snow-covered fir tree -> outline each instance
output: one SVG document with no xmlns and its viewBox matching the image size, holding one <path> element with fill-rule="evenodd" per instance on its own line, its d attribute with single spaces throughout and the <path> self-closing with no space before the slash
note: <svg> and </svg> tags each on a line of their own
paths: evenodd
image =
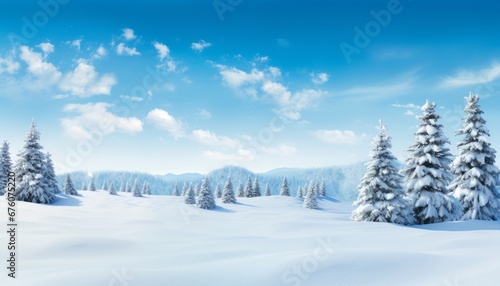
<svg viewBox="0 0 500 286">
<path fill-rule="evenodd" d="M 135 179 L 132 189 L 133 196 L 136 197 L 142 197 L 142 195 L 141 191 L 139 187 L 139 184 L 137 179 Z"/>
<path fill-rule="evenodd" d="M 312 180 L 307 191 L 304 197 L 303 207 L 306 208 L 312 209 L 316 209 L 318 208 L 317 199 L 316 200 L 317 194 L 316 188 L 317 184 L 314 182 Z"/>
<path fill-rule="evenodd" d="M 9 143 L 6 141 L 4 141 L 0 152 L 0 195 L 4 195 L 6 193 L 7 189 L 8 174 L 13 171 L 12 170 L 12 163 L 10 155 L 9 147 Z"/>
<path fill-rule="evenodd" d="M 87 186 L 84 181 L 82 184 L 81 190 L 87 191 L 85 190 L 87 190 Z"/>
<path fill-rule="evenodd" d="M 466 99 L 465 115 L 462 126 L 455 134 L 464 136 L 461 141 L 457 144 L 458 153 L 453 162 L 451 168 L 454 179 L 449 188 L 453 196 L 459 201 L 463 208 L 464 213 L 462 217 L 463 220 L 500 220 L 500 195 L 494 187 L 499 184 L 499 170 L 495 165 L 496 153 L 488 139 L 490 135 L 489 131 L 485 125 L 487 121 L 482 117 L 483 112 L 480 107 L 479 102 L 479 95 L 471 93 Z"/>
<path fill-rule="evenodd" d="M 304 198 L 302 186 L 299 185 L 297 190 L 296 197 L 302 199 Z"/>
<path fill-rule="evenodd" d="M 324 179 L 322 179 L 319 189 L 319 196 L 326 196 L 326 185 Z"/>
<path fill-rule="evenodd" d="M 194 188 L 192 184 L 191 183 L 187 189 L 184 200 L 185 204 L 196 204 L 196 200 Z"/>
<path fill-rule="evenodd" d="M 285 176 L 282 182 L 280 193 L 280 196 L 290 196 L 290 193 L 288 185 L 287 179 Z"/>
<path fill-rule="evenodd" d="M 67 174 L 64 187 L 64 193 L 68 195 L 78 195 L 77 191 L 75 189 L 72 181 L 69 174 Z"/>
<path fill-rule="evenodd" d="M 242 184 L 241 181 L 238 185 L 237 190 L 237 197 L 245 197 L 245 192 Z"/>
<path fill-rule="evenodd" d="M 358 197 L 353 205 L 357 207 L 353 212 L 351 216 L 351 220 L 360 221 L 387 222 L 409 225 L 414 223 L 413 213 L 411 204 L 404 198 L 404 190 L 402 184 L 402 176 L 399 172 L 396 159 L 390 150 L 392 146 L 390 137 L 386 133 L 385 127 L 380 120 L 380 128 L 378 136 L 375 137 L 372 144 L 372 150 L 370 153 L 371 160 L 366 164 L 367 170 L 358 186 Z"/>
<path fill-rule="evenodd" d="M 251 196 L 256 197 L 260 197 L 261 195 L 260 185 L 258 179 L 258 178 L 256 175 L 255 180 L 253 186 L 253 195 Z"/>
<path fill-rule="evenodd" d="M 45 180 L 45 184 L 46 184 L 48 189 L 50 190 L 55 194 L 60 193 L 60 191 L 56 177 L 53 164 L 50 153 L 48 153 L 43 157 L 45 157 L 43 162 L 44 164 L 44 168 L 43 175 Z"/>
<path fill-rule="evenodd" d="M 200 193 L 201 189 L 201 184 L 196 184 L 195 189 L 195 194 L 197 197 Z"/>
<path fill-rule="evenodd" d="M 106 182 L 104 181 L 101 188 L 103 190 L 108 190 L 108 187 Z"/>
<path fill-rule="evenodd" d="M 188 192 L 188 187 L 186 183 L 186 182 L 183 183 L 182 192 L 182 196 L 186 196 L 187 190 Z"/>
<path fill-rule="evenodd" d="M 109 187 L 108 193 L 111 195 L 117 195 L 117 193 L 114 187 L 114 183 L 113 185 L 112 181 Z"/>
<path fill-rule="evenodd" d="M 271 196 L 271 192 L 269 183 L 266 183 L 265 191 L 264 196 Z"/>
<path fill-rule="evenodd" d="M 143 187 L 142 194 L 147 195 L 151 195 L 151 191 L 150 188 L 149 183 L 145 182 Z"/>
<path fill-rule="evenodd" d="M 319 193 L 320 185 L 319 181 L 316 177 L 314 189 L 317 197 L 318 195 L 319 197 Z"/>
<path fill-rule="evenodd" d="M 218 183 L 216 184 L 215 197 L 218 198 L 222 198 L 222 191 Z"/>
<path fill-rule="evenodd" d="M 244 190 L 245 197 L 253 197 L 254 192 L 253 191 L 253 184 L 251 180 L 251 177 L 249 176 L 246 183 L 245 188 L 245 192 Z"/>
<path fill-rule="evenodd" d="M 172 192 L 172 196 L 178 196 L 180 195 L 177 183 L 174 185 L 174 188 Z"/>
<path fill-rule="evenodd" d="M 119 188 L 119 192 L 125 192 L 125 187 L 123 183 L 124 182 L 121 182 Z"/>
<path fill-rule="evenodd" d="M 89 188 L 88 186 L 89 191 L 96 191 L 96 190 L 93 179 L 91 177 L 89 184 Z"/>
<path fill-rule="evenodd" d="M 235 203 L 236 201 L 235 194 L 233 189 L 233 185 L 231 181 L 231 178 L 229 177 L 224 187 L 224 188 L 222 196 L 222 203 Z"/>
<path fill-rule="evenodd" d="M 49 189 L 44 178 L 45 166 L 44 160 L 45 156 L 41 150 L 44 148 L 39 144 L 40 134 L 34 121 L 33 121 L 25 140 L 23 148 L 18 154 L 18 159 L 14 168 L 16 185 L 15 196 L 18 201 L 23 201 L 37 203 L 43 203 L 47 204 L 51 203 L 55 200 L 55 196 L 51 189 Z"/>
<path fill-rule="evenodd" d="M 422 106 L 422 116 L 416 117 L 420 122 L 417 128 L 414 142 L 408 149 L 409 154 L 405 162 L 405 166 L 401 172 L 405 178 L 407 200 L 412 204 L 415 219 L 417 224 L 422 224 L 435 223 L 460 219 L 462 215 L 462 208 L 456 199 L 448 194 L 447 187 L 452 179 L 449 166 L 452 160 L 452 156 L 449 150 L 446 146 L 449 142 L 443 131 L 443 126 L 438 123 L 440 116 L 435 113 L 435 104 L 428 101 Z"/>
<path fill-rule="evenodd" d="M 216 205 L 210 186 L 209 182 L 207 177 L 205 177 L 202 182 L 201 189 L 199 194 L 197 198 L 197 202 L 196 205 L 198 208 L 207 209 L 212 209 L 216 207 Z"/>
<path fill-rule="evenodd" d="M 132 191 L 132 190 L 130 185 L 127 181 L 125 187 L 126 192 L 131 193 Z"/>
</svg>

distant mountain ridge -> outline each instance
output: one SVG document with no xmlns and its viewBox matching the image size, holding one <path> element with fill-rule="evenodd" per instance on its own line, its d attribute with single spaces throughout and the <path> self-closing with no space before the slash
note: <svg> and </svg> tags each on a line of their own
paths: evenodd
<svg viewBox="0 0 500 286">
<path fill-rule="evenodd" d="M 235 190 L 240 183 L 244 186 L 249 176 L 253 182 L 256 176 L 258 176 L 261 189 L 263 194 L 266 183 L 269 183 L 273 195 L 279 194 L 280 189 L 284 175 L 286 176 L 292 196 L 295 196 L 299 185 L 304 186 L 315 180 L 325 180 L 327 195 L 344 200 L 351 200 L 356 198 L 357 194 L 357 187 L 366 169 L 363 162 L 348 165 L 319 168 L 282 168 L 274 169 L 264 173 L 255 173 L 242 167 L 236 166 L 227 166 L 213 170 L 206 174 L 214 191 L 218 183 L 222 189 L 230 175 Z M 70 173 L 76 188 L 80 189 L 83 183 L 87 184 L 92 178 L 97 189 L 100 189 L 105 181 L 108 187 L 110 183 L 114 184 L 115 189 L 119 190 L 121 184 L 128 183 L 131 187 L 137 178 L 140 188 L 146 181 L 150 186 L 153 195 L 170 195 L 176 184 L 180 192 L 184 184 L 200 184 L 204 175 L 196 173 L 156 175 L 136 172 L 108 171 L 99 171 L 92 174 L 91 178 L 87 172 L 74 172 Z M 65 178 L 66 174 L 62 174 L 58 176 L 58 180 L 61 186 Z"/>
</svg>

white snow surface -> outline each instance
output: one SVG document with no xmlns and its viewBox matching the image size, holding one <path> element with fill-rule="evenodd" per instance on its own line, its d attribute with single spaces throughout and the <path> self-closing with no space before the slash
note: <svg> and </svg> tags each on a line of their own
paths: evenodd
<svg viewBox="0 0 500 286">
<path fill-rule="evenodd" d="M 318 198 L 319 210 L 304 209 L 300 198 L 281 196 L 238 198 L 237 204 L 223 204 L 217 199 L 217 209 L 205 210 L 183 203 L 184 198 L 176 196 L 155 196 L 133 197 L 131 193 L 119 193 L 115 197 L 102 190 L 95 192 L 78 190 L 81 196 L 59 195 L 55 204 L 49 205 L 18 202 L 18 267 L 16 279 L 7 278 L 6 268 L 2 266 L 0 272 L 0 285 L 118 285 L 183 285 L 232 285 L 322 285 L 433 285 L 438 286 L 499 285 L 498 267 L 500 250 L 500 222 L 488 221 L 460 221 L 408 227 L 394 224 L 350 221 L 349 217 L 353 209 L 351 201 L 340 202 L 330 198 Z M 0 259 L 6 264 L 6 231 L 0 232 Z M 1 211 L 0 222 L 7 222 L 6 211 Z M 6 210 L 6 200 L 2 197 L 0 201 L 1 210 Z"/>
</svg>

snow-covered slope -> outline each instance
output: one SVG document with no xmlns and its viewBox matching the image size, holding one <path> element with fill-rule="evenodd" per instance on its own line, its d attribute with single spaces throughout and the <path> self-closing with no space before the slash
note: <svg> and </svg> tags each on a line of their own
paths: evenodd
<svg viewBox="0 0 500 286">
<path fill-rule="evenodd" d="M 303 209 L 301 201 L 293 197 L 278 197 L 239 198 L 239 204 L 220 205 L 214 210 L 203 210 L 182 204 L 182 197 L 156 196 L 136 198 L 127 193 L 112 196 L 103 191 L 80 191 L 81 197 L 60 196 L 55 205 L 42 205 L 18 202 L 18 222 L 19 269 L 17 280 L 7 280 L 5 266 L 0 271 L 0 285 L 116 285 L 170 285 L 174 286 L 207 285 L 227 286 L 242 285 L 385 285 L 452 286 L 499 285 L 498 266 L 500 250 L 500 222 L 470 221 L 411 227 L 381 223 L 363 223 L 350 221 L 351 202 L 341 202 L 328 198 L 319 199 L 320 210 Z M 6 246 L 0 247 L 0 258 L 6 258 Z M 1 211 L 0 221 L 6 222 L 6 211 Z M 0 207 L 5 210 L 6 200 L 0 197 Z M 5 243 L 5 231 L 1 231 L 0 242 Z"/>
</svg>

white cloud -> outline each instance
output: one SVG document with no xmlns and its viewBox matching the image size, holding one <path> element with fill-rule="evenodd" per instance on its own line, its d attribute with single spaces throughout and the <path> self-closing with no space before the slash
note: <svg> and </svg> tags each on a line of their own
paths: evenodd
<svg viewBox="0 0 500 286">
<path fill-rule="evenodd" d="M 70 92 L 72 95 L 80 97 L 86 97 L 103 94 L 105 95 L 109 95 L 112 87 L 116 84 L 116 78 L 111 74 L 105 74 L 100 77 L 98 73 L 92 65 L 87 63 L 83 60 L 79 60 L 78 64 L 73 71 L 69 72 L 63 77 L 59 87 L 63 91 Z"/>
<path fill-rule="evenodd" d="M 420 109 L 421 109 L 421 106 L 416 105 L 411 103 L 407 104 L 392 104 L 392 107 L 403 108 Z"/>
<path fill-rule="evenodd" d="M 95 53 L 93 54 L 93 58 L 98 59 L 100 59 L 106 56 L 107 54 L 107 52 L 106 48 L 104 48 L 101 44 L 97 49 Z"/>
<path fill-rule="evenodd" d="M 15 61 L 13 55 L 13 54 L 10 55 L 4 58 L 0 57 L 0 74 L 4 73 L 2 72 L 6 72 L 9 74 L 14 74 L 19 70 L 20 66 L 19 62 Z"/>
<path fill-rule="evenodd" d="M 219 64 L 214 65 L 219 69 L 220 74 L 222 77 L 224 83 L 233 88 L 238 88 L 248 84 L 253 84 L 262 81 L 264 78 L 264 73 L 258 69 L 254 68 L 248 73 L 234 67 L 229 67 Z"/>
<path fill-rule="evenodd" d="M 413 111 L 409 110 L 407 110 L 404 114 L 404 115 L 413 116 L 415 115 Z"/>
<path fill-rule="evenodd" d="M 319 130 L 314 132 L 314 135 L 319 139 L 325 142 L 333 144 L 347 144 L 349 145 L 356 144 L 364 140 L 367 136 L 366 134 L 356 135 L 353 131 L 347 130 Z"/>
<path fill-rule="evenodd" d="M 329 80 L 329 76 L 327 73 L 321 72 L 323 73 L 312 73 L 310 74 L 312 82 L 315 84 L 321 84 L 325 83 Z"/>
<path fill-rule="evenodd" d="M 44 58 L 41 53 L 34 52 L 27 46 L 20 46 L 21 55 L 20 53 L 20 59 L 25 62 L 28 66 L 28 73 L 36 77 L 39 80 L 36 82 L 31 82 L 26 88 L 35 88 L 45 87 L 57 83 L 61 77 L 61 73 L 52 63 L 46 62 Z"/>
<path fill-rule="evenodd" d="M 119 43 L 116 48 L 116 51 L 118 55 L 123 55 L 132 56 L 139 55 L 141 54 L 137 51 L 135 47 L 133 48 L 126 47 L 124 43 Z"/>
<path fill-rule="evenodd" d="M 168 132 L 176 139 L 180 138 L 185 136 L 184 126 L 183 126 L 182 122 L 176 119 L 172 116 L 166 111 L 161 109 L 156 108 L 149 112 L 147 116 L 148 121 L 149 121 L 158 128 L 164 130 Z"/>
<path fill-rule="evenodd" d="M 131 40 L 135 39 L 136 37 L 135 33 L 134 35 L 134 30 L 129 28 L 125 28 L 121 31 L 123 31 L 123 33 L 122 35 L 124 39 L 128 41 Z"/>
<path fill-rule="evenodd" d="M 204 49 L 209 47 L 212 46 L 212 43 L 206 42 L 203 40 L 198 41 L 200 42 L 195 42 L 191 44 L 191 49 L 198 52 L 202 52 Z"/>
<path fill-rule="evenodd" d="M 144 100 L 142 97 L 130 96 L 124 95 L 120 95 L 120 98 L 134 102 L 140 102 Z"/>
<path fill-rule="evenodd" d="M 81 46 L 82 39 L 77 39 L 72 41 L 71 40 L 70 45 L 74 47 L 78 50 L 80 50 Z"/>
<path fill-rule="evenodd" d="M 170 50 L 168 46 L 162 43 L 157 42 L 153 42 L 155 43 L 153 44 L 158 53 L 158 56 L 160 60 L 161 61 L 166 58 L 169 58 L 170 56 Z"/>
<path fill-rule="evenodd" d="M 207 120 L 211 118 L 212 116 L 212 114 L 210 112 L 203 108 L 199 108 L 197 111 L 198 116 L 199 116 L 203 119 Z"/>
<path fill-rule="evenodd" d="M 45 42 L 38 45 L 45 55 L 47 55 L 54 52 L 54 45 L 49 42 Z"/>
<path fill-rule="evenodd" d="M 441 84 L 441 87 L 452 88 L 470 85 L 481 84 L 492 82 L 500 77 L 500 64 L 493 64 L 491 67 L 477 71 L 459 70 L 455 76 L 451 76 L 444 79 Z"/>
<path fill-rule="evenodd" d="M 191 135 L 192 139 L 202 144 L 214 147 L 222 147 L 226 148 L 237 149 L 239 145 L 239 141 L 225 136 L 221 136 L 217 135 L 211 131 L 198 129 L 199 130 L 193 130 Z"/>
<path fill-rule="evenodd" d="M 135 133 L 143 131 L 142 121 L 134 117 L 120 117 L 108 111 L 108 108 L 112 106 L 110 104 L 102 102 L 96 102 L 98 103 L 76 104 L 69 104 L 64 107 L 63 111 L 69 113 L 75 113 L 79 114 L 70 118 L 63 118 L 61 121 L 62 125 L 67 133 L 71 136 L 77 139 L 90 139 L 97 134 L 107 135 L 116 132 Z"/>
<path fill-rule="evenodd" d="M 269 98 L 278 105 L 280 113 L 284 116 L 289 119 L 295 120 L 300 118 L 300 112 L 311 105 L 311 104 L 325 93 L 324 91 L 311 89 L 292 92 L 282 83 L 275 81 L 281 74 L 280 68 L 270 67 L 261 70 L 257 68 L 253 68 L 248 72 L 233 67 L 229 67 L 224 65 L 212 63 L 214 67 L 218 68 L 223 83 L 241 93 L 257 98 L 259 97 L 259 90 L 261 91 L 260 95 Z"/>
</svg>

